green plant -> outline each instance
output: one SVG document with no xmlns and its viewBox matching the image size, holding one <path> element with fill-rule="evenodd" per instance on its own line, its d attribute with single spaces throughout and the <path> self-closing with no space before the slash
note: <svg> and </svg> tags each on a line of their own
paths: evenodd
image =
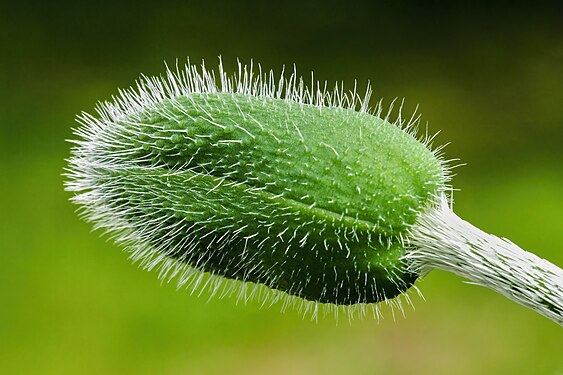
<svg viewBox="0 0 563 375">
<path fill-rule="evenodd" d="M 184 70 L 168 71 L 165 78 L 142 78 L 135 90 L 121 91 L 119 97 L 98 107 L 98 117 L 82 114 L 65 187 L 76 194 L 72 199 L 81 206 L 84 217 L 110 234 L 130 251 L 133 259 L 148 269 L 159 267 L 161 277 L 177 278 L 180 285 L 189 284 L 195 289 L 206 287 L 221 295 L 236 290 L 243 299 L 259 295 L 266 301 L 301 301 L 301 307 L 316 316 L 319 306 L 354 306 L 361 312 L 378 302 L 389 301 L 400 308 L 400 299 L 417 279 L 434 268 L 447 270 L 495 290 L 563 325 L 563 270 L 509 242 L 485 233 L 454 215 L 447 202 L 448 166 L 429 146 L 430 138 L 420 141 L 414 136 L 416 120 L 390 122 L 379 106 L 373 111 L 368 110 L 369 88 L 363 100 L 355 91 L 347 92 L 338 84 L 333 91 L 312 81 L 310 88 L 295 73 L 278 78 L 239 64 L 239 73 L 229 77 L 219 64 L 218 76 L 202 67 L 201 71 L 188 63 Z"/>
</svg>

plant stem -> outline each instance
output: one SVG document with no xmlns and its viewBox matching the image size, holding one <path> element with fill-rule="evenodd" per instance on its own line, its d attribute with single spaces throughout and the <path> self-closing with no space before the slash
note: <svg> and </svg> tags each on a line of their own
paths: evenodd
<svg viewBox="0 0 563 375">
<path fill-rule="evenodd" d="M 420 216 L 416 225 L 410 229 L 410 243 L 415 249 L 405 257 L 411 262 L 411 268 L 424 275 L 434 268 L 452 272 L 471 281 L 471 283 L 487 287 L 539 313 L 563 326 L 563 270 L 551 263 L 522 249 L 508 240 L 484 232 L 458 217 L 450 208 L 444 197 L 441 203 Z"/>
</svg>

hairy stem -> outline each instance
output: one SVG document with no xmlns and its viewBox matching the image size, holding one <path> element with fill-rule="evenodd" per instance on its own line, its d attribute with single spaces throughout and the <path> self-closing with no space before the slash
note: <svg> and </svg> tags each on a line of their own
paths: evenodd
<svg viewBox="0 0 563 375">
<path fill-rule="evenodd" d="M 508 240 L 484 232 L 460 218 L 452 211 L 444 198 L 440 204 L 419 217 L 417 224 L 411 229 L 410 242 L 415 248 L 407 257 L 413 269 L 424 275 L 434 268 L 452 272 L 471 281 L 472 283 L 490 288 L 516 302 L 529 308 L 562 325 L 563 325 L 563 270 L 551 263 L 522 249 Z"/>
</svg>

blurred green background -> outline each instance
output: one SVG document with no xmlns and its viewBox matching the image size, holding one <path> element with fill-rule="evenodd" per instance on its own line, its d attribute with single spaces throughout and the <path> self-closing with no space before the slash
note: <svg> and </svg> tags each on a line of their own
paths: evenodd
<svg viewBox="0 0 563 375">
<path fill-rule="evenodd" d="M 344 2 L 275 2 L 248 1 L 116 2 L 2 2 L 0 15 L 0 374 L 427 374 L 563 374 L 563 330 L 558 325 L 483 288 L 464 284 L 460 278 L 436 271 L 418 284 L 427 299 L 415 298 L 416 308 L 394 322 L 388 310 L 380 323 L 371 318 L 337 324 L 329 318 L 313 323 L 292 310 L 281 314 L 279 306 L 261 310 L 257 304 L 237 305 L 234 297 L 206 302 L 206 295 L 199 298 L 131 265 L 125 254 L 78 219 L 63 189 L 63 173 L 76 113 L 93 110 L 96 101 L 109 99 L 119 87 L 129 87 L 140 74 L 160 74 L 165 62 L 205 59 L 211 66 L 221 54 L 227 66 L 251 59 L 278 70 L 284 64 L 295 64 L 305 76 L 313 69 L 319 80 L 371 81 L 375 90 L 373 102 L 382 97 L 387 105 L 394 97 L 407 98 L 404 112 L 409 115 L 418 104 L 431 133 L 441 130 L 435 143 L 452 142 L 445 150 L 447 158 L 459 158 L 468 165 L 456 169 L 456 212 L 483 229 L 507 238 L 562 267 L 563 261 L 563 12 L 559 9 L 500 2 L 452 7 L 434 1 L 363 5 Z"/>
</svg>

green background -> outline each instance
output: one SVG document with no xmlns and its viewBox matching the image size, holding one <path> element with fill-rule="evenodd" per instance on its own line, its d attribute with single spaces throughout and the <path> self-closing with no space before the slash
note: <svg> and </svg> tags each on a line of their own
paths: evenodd
<svg viewBox="0 0 563 375">
<path fill-rule="evenodd" d="M 416 308 L 394 322 L 388 309 L 382 322 L 369 318 L 336 324 L 330 317 L 313 323 L 292 310 L 282 313 L 279 306 L 261 310 L 257 303 L 237 304 L 235 298 L 207 301 L 206 296 L 193 296 L 130 264 L 126 255 L 78 218 L 63 189 L 63 173 L 76 113 L 92 110 L 97 100 L 109 100 L 119 87 L 129 87 L 141 72 L 150 75 L 163 72 L 163 60 L 173 65 L 176 58 L 214 63 L 221 54 L 227 66 L 253 58 L 269 69 L 295 63 L 305 76 L 313 69 L 320 80 L 342 80 L 349 86 L 371 80 L 375 90 L 374 99 L 406 98 L 404 113 L 410 115 L 418 103 L 431 133 L 441 130 L 435 144 L 452 143 L 445 148 L 446 158 L 459 158 L 468 165 L 456 169 L 456 213 L 483 229 L 509 239 L 558 265 L 563 265 L 563 26 L 561 9 L 503 3 L 450 7 L 434 2 L 395 2 L 391 5 L 362 5 L 345 2 L 162 2 L 20 2 L 0 5 L 0 374 L 451 374 L 563 374 L 563 330 L 558 325 L 483 288 L 464 284 L 460 278 L 437 271 L 418 284 L 427 299 L 414 298 Z"/>
</svg>

